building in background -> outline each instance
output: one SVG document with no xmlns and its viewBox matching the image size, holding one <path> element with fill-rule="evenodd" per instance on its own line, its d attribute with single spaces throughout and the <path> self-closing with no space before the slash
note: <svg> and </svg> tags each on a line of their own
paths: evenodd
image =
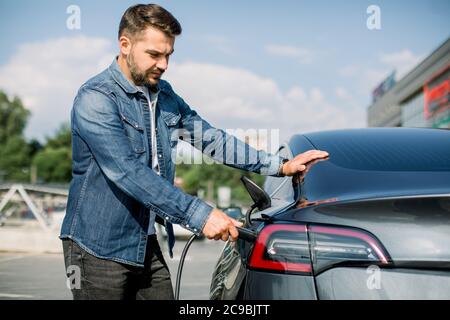
<svg viewBox="0 0 450 320">
<path fill-rule="evenodd" d="M 395 71 L 381 83 L 372 93 L 372 103 L 368 109 L 368 127 L 419 127 L 442 128 L 450 129 L 450 37 L 443 44 L 400 80 L 395 82 Z"/>
</svg>

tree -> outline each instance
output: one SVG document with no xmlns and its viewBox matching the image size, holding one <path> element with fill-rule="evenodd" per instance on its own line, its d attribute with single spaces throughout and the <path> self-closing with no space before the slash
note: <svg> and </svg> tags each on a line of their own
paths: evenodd
<svg viewBox="0 0 450 320">
<path fill-rule="evenodd" d="M 199 189 L 207 190 L 212 187 L 214 191 L 214 195 L 207 195 L 217 199 L 217 190 L 219 186 L 226 186 L 231 188 L 232 205 L 244 204 L 247 205 L 252 203 L 252 201 L 240 179 L 242 175 L 249 177 L 259 185 L 262 186 L 264 181 L 264 177 L 260 175 L 247 172 L 237 169 L 231 168 L 221 164 L 207 164 L 205 163 L 200 165 L 198 164 L 190 165 L 182 164 L 177 166 L 177 176 L 183 178 L 183 189 L 188 193 L 195 195 Z"/>
<path fill-rule="evenodd" d="M 47 138 L 46 148 L 58 149 L 61 148 L 71 148 L 71 131 L 70 126 L 68 123 L 64 123 L 58 130 L 53 138 Z"/>
<path fill-rule="evenodd" d="M 30 150 L 29 146 L 23 138 L 17 134 L 16 136 L 11 137 L 4 143 L 0 145 L 0 169 L 2 172 L 3 179 L 9 181 L 28 181 L 30 174 L 29 167 L 30 169 Z"/>
<path fill-rule="evenodd" d="M 31 149 L 23 137 L 23 132 L 30 114 L 30 113 L 23 105 L 20 99 L 16 97 L 10 100 L 4 92 L 0 91 L 0 179 L 14 181 L 28 181 L 30 173 L 30 155 Z"/>
<path fill-rule="evenodd" d="M 70 182 L 71 176 L 71 162 L 72 158 L 71 139 L 71 131 L 69 125 L 63 124 L 54 137 L 48 137 L 44 148 L 36 154 L 33 160 L 33 165 L 36 166 L 38 179 L 47 183 L 53 182 L 62 183 L 66 183 Z"/>
<path fill-rule="evenodd" d="M 14 97 L 13 100 L 9 100 L 8 96 L 4 92 L 0 91 L 0 146 L 5 143 L 11 137 L 18 136 L 22 136 L 23 132 L 28 120 L 30 113 L 23 105 L 21 101 L 18 97 Z"/>
</svg>

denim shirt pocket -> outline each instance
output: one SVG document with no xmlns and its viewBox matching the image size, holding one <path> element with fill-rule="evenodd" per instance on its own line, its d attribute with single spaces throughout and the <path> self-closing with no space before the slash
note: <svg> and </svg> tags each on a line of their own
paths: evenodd
<svg viewBox="0 0 450 320">
<path fill-rule="evenodd" d="M 165 112 L 163 110 L 162 114 L 162 118 L 164 122 L 167 127 L 167 132 L 170 145 L 171 149 L 176 148 L 178 141 L 179 132 L 177 131 L 180 127 L 179 123 L 181 118 L 181 114 L 177 113 Z"/>
<path fill-rule="evenodd" d="M 145 151 L 145 141 L 144 137 L 145 131 L 143 127 L 139 122 L 135 120 L 128 114 L 121 112 L 120 115 L 127 135 L 131 143 L 133 149 L 135 153 L 139 154 L 143 154 Z"/>
</svg>

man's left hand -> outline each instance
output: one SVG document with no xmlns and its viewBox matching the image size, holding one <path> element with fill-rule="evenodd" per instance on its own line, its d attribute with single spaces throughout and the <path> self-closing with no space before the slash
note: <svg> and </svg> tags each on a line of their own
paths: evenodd
<svg viewBox="0 0 450 320">
<path fill-rule="evenodd" d="M 318 150 L 310 150 L 296 156 L 296 157 L 288 161 L 283 165 L 282 169 L 282 173 L 286 176 L 292 176 L 296 174 L 305 170 L 306 168 L 306 164 L 314 160 L 318 159 L 322 159 L 328 157 L 329 155 L 327 152 Z"/>
</svg>

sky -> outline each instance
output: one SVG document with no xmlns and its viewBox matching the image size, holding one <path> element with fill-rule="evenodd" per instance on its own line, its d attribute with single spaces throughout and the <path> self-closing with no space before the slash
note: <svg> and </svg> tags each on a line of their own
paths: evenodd
<svg viewBox="0 0 450 320">
<path fill-rule="evenodd" d="M 224 129 L 278 130 L 282 141 L 296 133 L 341 128 L 367 127 L 366 112 L 371 100 L 371 91 L 395 69 L 398 80 L 450 37 L 450 0 L 410 1 L 380 1 L 372 0 L 324 1 L 281 0 L 277 1 L 248 0 L 244 1 L 169 0 L 156 2 L 171 12 L 180 21 L 184 33 L 177 39 L 168 70 L 164 76 L 191 107 L 214 126 Z M 46 137 L 53 135 L 63 123 L 68 123 L 73 100 L 80 85 L 109 65 L 117 53 L 117 30 L 122 13 L 136 1 L 0 0 L 0 25 L 2 44 L 0 51 L 0 89 L 12 96 L 19 96 L 32 114 L 25 133 L 27 138 L 35 138 L 44 141 Z M 373 13 L 366 11 L 371 4 L 380 8 L 380 29 L 370 30 L 367 26 L 367 21 Z M 80 28 L 68 28 L 67 22 L 74 14 L 67 9 L 74 4 L 80 11 Z"/>
</svg>

